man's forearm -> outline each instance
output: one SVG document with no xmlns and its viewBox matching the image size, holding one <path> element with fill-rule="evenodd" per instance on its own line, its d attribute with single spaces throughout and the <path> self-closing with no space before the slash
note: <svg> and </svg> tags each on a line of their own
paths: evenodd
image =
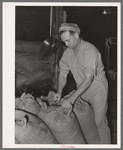
<svg viewBox="0 0 123 150">
<path fill-rule="evenodd" d="M 67 80 L 67 76 L 62 76 L 64 75 L 59 74 L 58 83 L 58 88 L 57 93 L 62 94 L 62 91 L 64 87 L 66 84 Z"/>
</svg>

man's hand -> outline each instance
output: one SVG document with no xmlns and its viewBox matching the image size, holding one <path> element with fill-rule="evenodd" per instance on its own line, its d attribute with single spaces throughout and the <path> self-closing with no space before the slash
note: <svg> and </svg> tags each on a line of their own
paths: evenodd
<svg viewBox="0 0 123 150">
<path fill-rule="evenodd" d="M 56 93 L 54 96 L 54 101 L 59 101 L 61 97 L 61 94 L 60 93 Z"/>
<path fill-rule="evenodd" d="M 62 107 L 67 108 L 69 109 L 71 106 L 71 104 L 73 104 L 75 100 L 74 97 L 70 96 L 72 97 L 70 97 L 63 102 Z"/>
</svg>

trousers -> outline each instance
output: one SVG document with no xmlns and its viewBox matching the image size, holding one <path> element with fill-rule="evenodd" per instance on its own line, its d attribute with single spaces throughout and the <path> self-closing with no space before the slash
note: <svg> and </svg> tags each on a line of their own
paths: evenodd
<svg viewBox="0 0 123 150">
<path fill-rule="evenodd" d="M 107 117 L 106 112 L 107 114 L 107 109 L 108 105 L 107 101 L 108 91 L 108 84 L 106 78 L 104 81 L 94 80 L 92 84 L 86 92 L 82 95 L 81 94 L 81 98 L 85 100 L 90 103 L 94 111 L 95 115 L 95 121 L 98 128 L 99 136 L 100 134 L 101 144 L 111 144 L 110 129 L 108 125 Z"/>
</svg>

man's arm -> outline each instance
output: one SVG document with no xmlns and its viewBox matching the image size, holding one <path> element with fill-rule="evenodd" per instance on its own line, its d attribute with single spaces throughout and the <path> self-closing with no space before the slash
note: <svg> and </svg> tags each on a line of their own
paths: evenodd
<svg viewBox="0 0 123 150">
<path fill-rule="evenodd" d="M 72 96 L 75 100 L 77 98 L 81 95 L 84 94 L 84 93 L 90 86 L 93 80 L 94 76 L 88 73 L 85 74 L 85 79 L 83 81 L 80 85 L 78 89 L 76 91 Z"/>
<path fill-rule="evenodd" d="M 59 75 L 58 82 L 58 88 L 57 93 L 62 94 L 62 91 L 65 85 L 66 85 L 67 79 L 67 75 L 64 75 L 60 73 Z"/>
<path fill-rule="evenodd" d="M 92 83 L 94 76 L 94 75 L 87 73 L 85 75 L 85 79 L 83 81 L 80 85 L 78 89 L 74 92 L 72 96 L 65 101 L 62 105 L 64 107 L 69 108 L 70 107 L 70 103 L 72 103 L 73 104 L 77 98 L 81 95 L 89 88 Z"/>
<path fill-rule="evenodd" d="M 58 79 L 58 87 L 57 92 L 54 97 L 55 102 L 56 101 L 59 101 L 62 95 L 62 91 L 65 85 L 66 85 L 67 79 L 67 74 L 60 73 Z"/>
</svg>

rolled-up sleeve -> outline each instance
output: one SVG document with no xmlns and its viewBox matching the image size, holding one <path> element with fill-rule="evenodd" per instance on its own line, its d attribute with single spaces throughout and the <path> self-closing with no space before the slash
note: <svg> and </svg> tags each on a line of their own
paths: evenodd
<svg viewBox="0 0 123 150">
<path fill-rule="evenodd" d="M 84 66 L 83 71 L 84 73 L 88 73 L 94 75 L 96 74 L 98 59 L 99 53 L 96 49 L 92 49 L 90 48 L 86 50 L 84 60 Z"/>
<path fill-rule="evenodd" d="M 63 54 L 61 59 L 59 63 L 60 70 L 60 74 L 65 75 L 66 76 L 69 72 L 69 64 L 68 53 L 65 51 Z"/>
</svg>

